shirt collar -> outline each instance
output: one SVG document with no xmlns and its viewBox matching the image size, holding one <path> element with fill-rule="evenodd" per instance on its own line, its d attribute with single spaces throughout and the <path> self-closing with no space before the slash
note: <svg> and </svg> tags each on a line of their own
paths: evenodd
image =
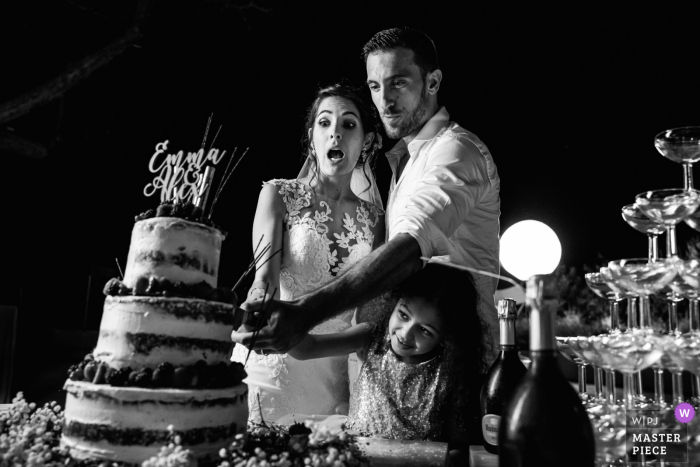
<svg viewBox="0 0 700 467">
<path fill-rule="evenodd" d="M 392 167 L 397 166 L 402 155 L 408 152 L 412 158 L 415 153 L 414 147 L 419 147 L 424 143 L 434 138 L 443 128 L 449 124 L 449 114 L 443 105 L 424 125 L 414 139 L 407 145 L 403 139 L 400 139 L 391 150 L 387 151 L 385 154 L 389 162 Z"/>
<path fill-rule="evenodd" d="M 443 127 L 447 126 L 449 122 L 449 115 L 445 107 L 443 105 L 425 124 L 411 143 L 414 141 L 427 141 L 433 139 Z"/>
</svg>

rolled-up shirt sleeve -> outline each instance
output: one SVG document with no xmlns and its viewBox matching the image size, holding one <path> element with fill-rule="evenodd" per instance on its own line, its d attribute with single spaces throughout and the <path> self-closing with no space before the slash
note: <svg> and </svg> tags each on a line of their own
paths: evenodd
<svg viewBox="0 0 700 467">
<path fill-rule="evenodd" d="M 428 257 L 433 256 L 436 249 L 435 242 L 450 237 L 490 187 L 487 162 L 476 146 L 470 141 L 454 137 L 440 140 L 430 151 L 430 157 L 420 175 L 411 180 L 403 180 L 408 183 L 406 199 L 398 199 L 404 208 L 391 222 L 389 239 L 401 233 L 409 234 L 419 242 L 422 255 Z"/>
</svg>

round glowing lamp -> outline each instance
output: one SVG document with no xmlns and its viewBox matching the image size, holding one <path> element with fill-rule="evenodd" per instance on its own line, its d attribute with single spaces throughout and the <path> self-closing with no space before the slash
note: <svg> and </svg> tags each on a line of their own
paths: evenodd
<svg viewBox="0 0 700 467">
<path fill-rule="evenodd" d="M 532 276 L 538 274 L 550 274 L 556 269 L 561 258 L 562 251 L 561 244 L 555 232 L 544 223 L 533 220 L 526 220 L 517 223 L 506 230 L 500 239 L 500 260 L 504 269 L 522 281 L 526 281 Z"/>
</svg>

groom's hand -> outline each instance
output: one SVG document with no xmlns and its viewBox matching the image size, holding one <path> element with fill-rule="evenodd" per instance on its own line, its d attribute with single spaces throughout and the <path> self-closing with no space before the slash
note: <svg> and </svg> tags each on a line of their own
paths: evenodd
<svg viewBox="0 0 700 467">
<path fill-rule="evenodd" d="M 244 324 L 237 331 L 233 331 L 231 337 L 234 342 L 257 351 L 263 350 L 267 353 L 286 353 L 303 339 L 310 328 L 303 320 L 304 312 L 293 302 L 270 300 L 266 299 L 264 303 L 264 312 L 267 316 L 266 325 L 258 332 L 254 343 L 252 328 Z M 259 310 L 263 303 L 261 299 L 251 299 L 241 305 L 241 309 L 250 314 Z"/>
</svg>

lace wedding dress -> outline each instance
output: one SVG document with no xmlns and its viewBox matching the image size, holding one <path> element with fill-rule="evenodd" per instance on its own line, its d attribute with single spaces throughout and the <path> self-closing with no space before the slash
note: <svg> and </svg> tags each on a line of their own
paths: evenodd
<svg viewBox="0 0 700 467">
<path fill-rule="evenodd" d="M 329 230 L 326 224 L 334 214 L 324 201 L 312 209 L 312 193 L 296 180 L 275 179 L 268 182 L 277 186 L 286 206 L 287 215 L 283 243 L 280 276 L 280 300 L 291 300 L 318 289 L 371 252 L 375 238 L 370 228 L 383 221 L 383 212 L 378 206 L 361 200 L 354 217 L 346 213 L 343 219 L 344 232 L 333 234 L 334 239 L 328 238 Z M 262 416 L 266 422 L 273 422 L 288 414 L 331 415 L 336 413 L 336 407 L 349 401 L 348 356 L 299 361 L 286 354 L 267 355 L 251 352 L 246 369 L 248 373 L 249 421 L 260 423 Z M 354 310 L 348 310 L 314 327 L 310 332 L 314 334 L 324 334 L 340 332 L 350 327 Z M 236 345 L 231 359 L 243 363 L 248 352 L 244 346 Z"/>
</svg>

